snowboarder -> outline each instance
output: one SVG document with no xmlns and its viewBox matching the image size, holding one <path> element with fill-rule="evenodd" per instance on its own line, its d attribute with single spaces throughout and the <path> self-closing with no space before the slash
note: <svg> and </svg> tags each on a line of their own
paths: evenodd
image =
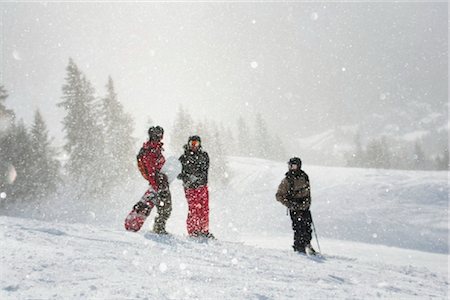
<svg viewBox="0 0 450 300">
<path fill-rule="evenodd" d="M 172 208 L 171 197 L 167 175 L 161 172 L 161 170 L 165 162 L 165 158 L 162 153 L 163 149 L 163 145 L 162 140 L 164 132 L 163 128 L 159 126 L 153 126 L 148 129 L 149 140 L 144 143 L 137 156 L 137 161 L 138 167 L 142 175 L 149 183 L 149 187 L 140 200 L 133 208 L 133 210 L 127 218 L 125 224 L 126 230 L 138 231 L 154 206 L 157 206 L 157 215 L 154 224 L 153 231 L 158 234 L 167 234 L 166 228 L 166 223 L 171 214 Z"/>
<path fill-rule="evenodd" d="M 209 203 L 208 180 L 209 156 L 207 152 L 202 149 L 201 140 L 199 136 L 196 135 L 189 137 L 188 142 L 184 147 L 184 153 L 179 157 L 182 167 L 182 172 L 176 177 L 182 180 L 186 198 L 188 203 L 187 229 L 189 236 L 199 237 L 214 238 L 214 237 L 209 231 Z"/>
<path fill-rule="evenodd" d="M 293 157 L 288 162 L 288 171 L 279 186 L 276 195 L 276 200 L 280 202 L 289 209 L 290 215 L 292 222 L 292 226 L 294 233 L 294 239 L 293 250 L 299 253 L 315 255 L 316 251 L 311 247 L 312 231 L 311 225 L 312 221 L 310 210 L 311 203 L 310 184 L 308 175 L 301 169 L 302 165 L 301 159 L 297 157 Z"/>
</svg>

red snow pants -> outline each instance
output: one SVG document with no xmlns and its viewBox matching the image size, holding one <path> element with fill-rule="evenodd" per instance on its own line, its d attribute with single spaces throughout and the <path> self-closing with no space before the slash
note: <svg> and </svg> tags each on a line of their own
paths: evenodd
<svg viewBox="0 0 450 300">
<path fill-rule="evenodd" d="M 189 235 L 195 235 L 205 233 L 209 233 L 209 194 L 207 186 L 203 186 L 193 189 L 185 189 L 185 194 L 188 204 L 187 229 Z"/>
</svg>

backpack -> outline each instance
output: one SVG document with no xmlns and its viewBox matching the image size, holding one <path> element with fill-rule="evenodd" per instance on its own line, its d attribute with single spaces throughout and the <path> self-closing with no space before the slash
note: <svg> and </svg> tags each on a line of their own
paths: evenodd
<svg viewBox="0 0 450 300">
<path fill-rule="evenodd" d="M 144 164 L 143 158 L 147 152 L 148 151 L 149 151 L 148 149 L 144 149 L 144 147 L 142 147 L 139 152 L 137 156 L 137 165 L 140 172 L 143 177 L 147 180 L 149 175 L 147 170 Z"/>
</svg>

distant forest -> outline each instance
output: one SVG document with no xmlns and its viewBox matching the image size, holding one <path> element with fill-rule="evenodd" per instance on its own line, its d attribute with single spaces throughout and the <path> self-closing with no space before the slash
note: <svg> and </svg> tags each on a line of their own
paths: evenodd
<svg viewBox="0 0 450 300">
<path fill-rule="evenodd" d="M 9 93 L 0 85 L 0 193 L 2 206 L 9 202 L 45 199 L 53 195 L 63 194 L 65 198 L 82 203 L 86 198 L 91 202 L 107 202 L 118 189 L 123 190 L 127 188 L 127 183 L 132 182 L 138 174 L 135 164 L 135 156 L 141 142 L 134 137 L 133 118 L 124 109 L 115 90 L 112 78 L 107 78 L 104 97 L 95 97 L 95 88 L 71 58 L 69 61 L 58 107 L 64 108 L 63 128 L 65 135 L 65 144 L 62 149 L 57 149 L 53 146 L 47 125 L 40 111 L 36 110 L 32 125 L 27 127 L 22 120 L 17 120 L 14 112 L 5 105 Z M 244 156 L 283 161 L 288 161 L 287 152 L 280 137 L 270 130 L 261 114 L 256 113 L 252 124 L 242 117 L 238 117 L 236 121 L 237 130 L 233 130 L 214 120 L 194 120 L 188 111 L 179 107 L 170 132 L 165 131 L 171 146 L 175 153 L 181 153 L 184 144 L 190 135 L 196 134 L 202 137 L 204 147 L 211 155 L 211 178 L 215 184 L 225 185 L 229 177 L 227 156 Z M 431 157 L 426 157 L 423 143 L 417 140 L 412 150 L 408 144 L 395 144 L 383 137 L 371 140 L 366 145 L 362 145 L 360 135 L 356 135 L 353 150 L 344 154 L 349 167 L 425 170 L 448 170 L 449 164 L 448 148 L 442 150 L 441 154 Z M 155 125 L 150 114 L 147 126 Z"/>
<path fill-rule="evenodd" d="M 108 202 L 118 189 L 122 190 L 139 175 L 135 163 L 136 155 L 142 142 L 133 137 L 134 128 L 132 116 L 125 111 L 114 88 L 113 78 L 107 78 L 104 97 L 96 97 L 95 88 L 73 60 L 69 59 L 66 69 L 65 81 L 62 87 L 61 100 L 57 105 L 66 111 L 62 122 L 65 135 L 65 144 L 60 150 L 52 145 L 53 140 L 49 133 L 48 127 L 39 109 L 35 111 L 33 123 L 28 128 L 22 120 L 17 120 L 15 112 L 6 106 L 8 93 L 4 86 L 0 86 L 0 189 L 3 205 L 19 201 L 25 203 L 29 200 L 37 201 L 56 195 L 63 195 L 67 200 L 81 203 L 87 200 L 93 203 Z M 171 131 L 164 134 L 170 141 L 169 147 L 181 154 L 189 136 L 194 134 L 201 135 L 204 146 L 211 156 L 211 180 L 218 185 L 226 184 L 229 176 L 227 155 L 258 157 L 268 159 L 285 161 L 287 154 L 280 138 L 269 130 L 263 117 L 259 113 L 255 115 L 254 124 L 249 124 L 241 116 L 237 120 L 237 134 L 233 134 L 231 129 L 214 120 L 194 120 L 188 111 L 179 106 Z M 149 114 L 147 126 L 156 125 Z"/>
</svg>

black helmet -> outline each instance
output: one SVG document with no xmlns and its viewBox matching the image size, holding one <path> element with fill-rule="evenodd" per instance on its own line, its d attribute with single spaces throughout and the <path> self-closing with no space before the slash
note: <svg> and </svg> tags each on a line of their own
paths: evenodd
<svg viewBox="0 0 450 300">
<path fill-rule="evenodd" d="M 301 168 L 302 164 L 302 163 L 301 159 L 297 157 L 295 157 L 291 158 L 288 162 L 289 167 L 290 166 L 293 165 L 297 165 L 299 169 Z"/>
<path fill-rule="evenodd" d="M 194 136 L 190 136 L 188 140 L 188 143 L 192 141 L 196 141 L 201 142 L 201 140 L 200 136 L 196 135 L 192 135 Z"/>
<path fill-rule="evenodd" d="M 149 139 L 151 141 L 159 141 L 162 139 L 164 132 L 163 128 L 159 126 L 153 126 L 148 129 Z"/>
</svg>

